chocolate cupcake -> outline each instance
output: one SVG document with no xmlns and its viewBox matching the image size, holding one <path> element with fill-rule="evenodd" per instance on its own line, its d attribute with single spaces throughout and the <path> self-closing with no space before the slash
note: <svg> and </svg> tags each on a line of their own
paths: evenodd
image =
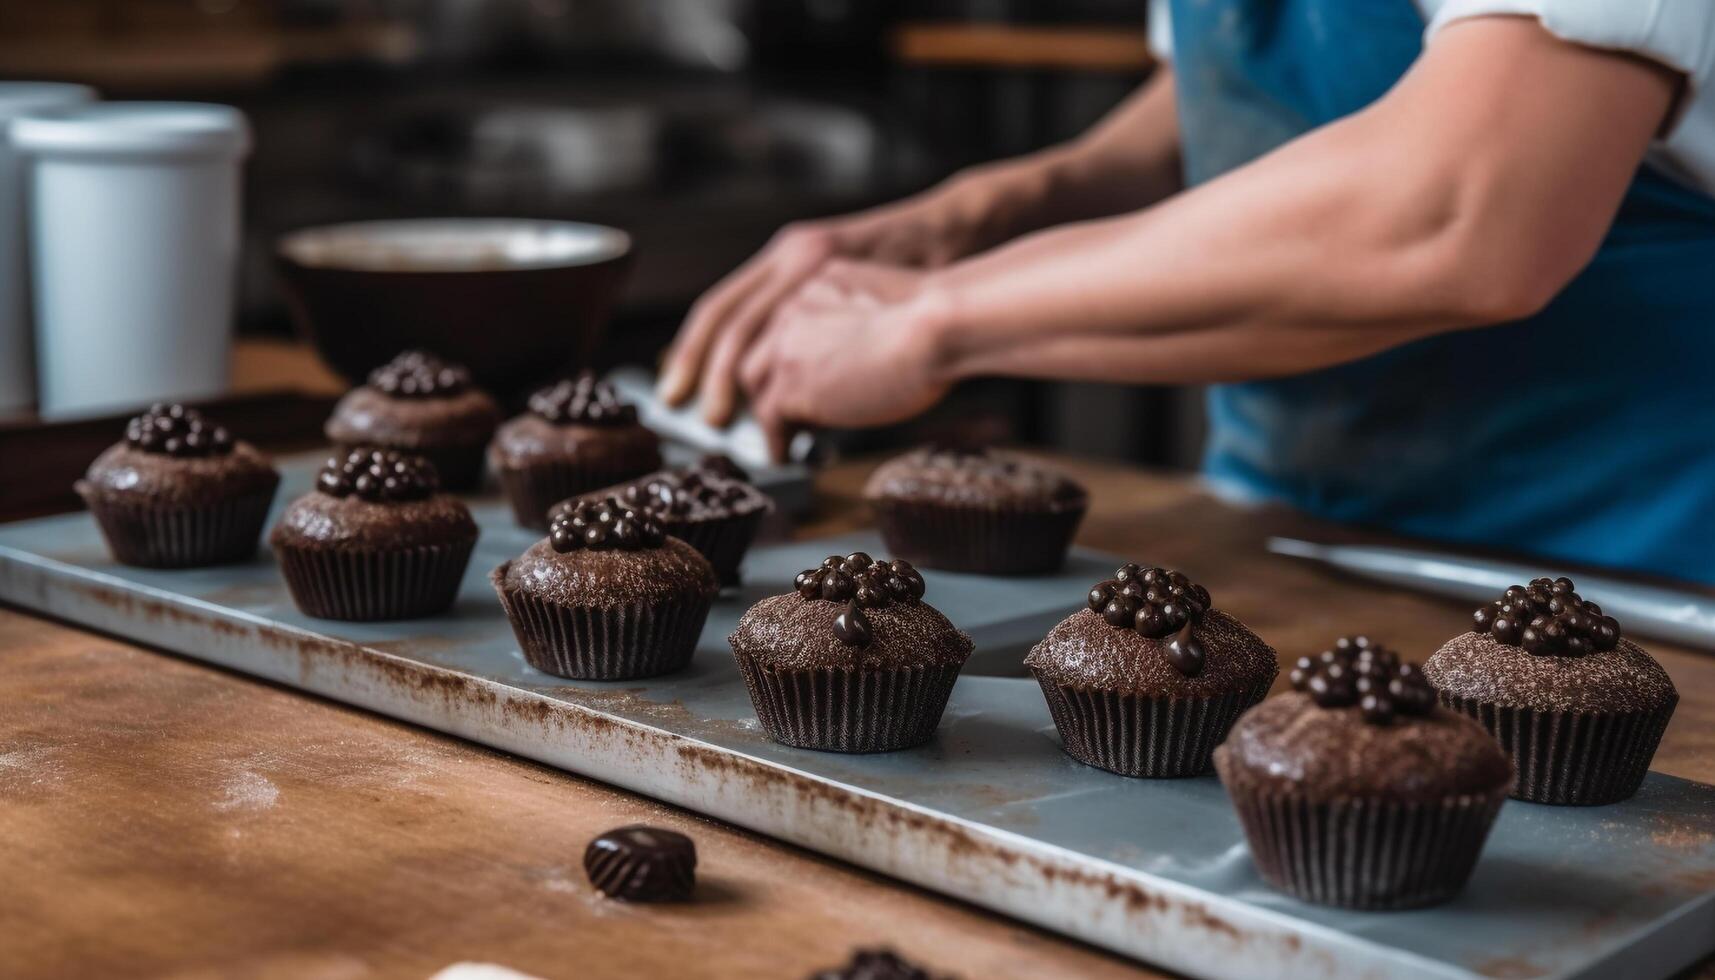
<svg viewBox="0 0 1715 980">
<path fill-rule="evenodd" d="M 454 497 L 440 492 L 434 467 L 424 459 L 390 450 L 359 449 L 329 459 L 317 476 L 315 489 L 291 502 L 270 534 L 270 541 L 295 604 L 307 615 L 325 619 L 364 621 L 417 618 L 438 613 L 452 605 L 479 532 L 466 506 Z"/>
<path fill-rule="evenodd" d="M 1306 902 L 1369 910 L 1421 907 L 1449 899 L 1465 885 L 1512 781 L 1513 769 L 1495 741 L 1477 723 L 1437 706 L 1435 693 L 1419 668 L 1363 638 L 1343 639 L 1318 657 L 1301 657 L 1291 674 L 1293 692 L 1265 701 L 1243 715 L 1215 755 L 1215 765 L 1236 809 L 1258 871 L 1270 885 Z"/>
<path fill-rule="evenodd" d="M 160 568 L 196 567 L 244 561 L 253 558 L 280 476 L 268 460 L 247 443 L 233 440 L 227 430 L 204 419 L 197 410 L 178 405 L 157 404 L 127 423 L 125 438 L 102 453 L 74 487 L 90 509 L 115 560 L 126 565 Z"/>
<path fill-rule="evenodd" d="M 874 471 L 863 492 L 888 549 L 923 567 L 984 574 L 1007 575 L 1044 574 L 1060 569 L 1088 503 L 1087 491 L 1064 475 L 1015 454 L 996 450 L 926 447 L 889 461 Z"/>
<path fill-rule="evenodd" d="M 547 537 L 491 572 L 491 581 L 507 614 L 527 662 L 542 671 L 573 679 L 614 680 L 645 678 L 678 671 L 688 664 L 718 587 L 710 563 L 686 542 L 669 536 L 651 513 L 609 498 L 581 502 L 554 517 Z"/>
<path fill-rule="evenodd" d="M 1066 752 L 1078 761 L 1125 776 L 1154 778 L 1195 776 L 1208 770 L 1211 753 L 1241 713 L 1264 697 L 1279 671 L 1276 652 L 1240 622 L 1212 607 L 1209 592 L 1179 572 L 1127 563 L 1088 592 L 1088 606 L 1057 624 L 1026 656 L 1025 663 L 1041 686 Z"/>
<path fill-rule="evenodd" d="M 597 493 L 614 495 L 631 507 L 648 510 L 663 526 L 667 533 L 692 545 L 709 560 L 722 587 L 739 584 L 739 566 L 772 505 L 772 499 L 749 483 L 747 474 L 726 456 L 706 456 L 696 464 L 657 472 Z M 549 513 L 550 520 L 592 495 L 557 503 Z"/>
<path fill-rule="evenodd" d="M 862 552 L 826 558 L 820 567 L 801 572 L 794 581 L 795 592 L 763 599 L 744 614 L 729 642 L 763 728 L 774 741 L 798 748 L 854 753 L 891 751 L 918 745 L 933 736 L 959 672 L 974 647 L 970 638 L 924 601 L 925 580 L 907 561 L 876 561 Z"/>
<path fill-rule="evenodd" d="M 487 452 L 520 526 L 547 529 L 550 509 L 561 500 L 610 487 L 660 468 L 659 437 L 638 422 L 636 407 L 619 401 L 611 386 L 587 372 L 534 393 L 529 399 L 527 412 L 502 424 Z"/>
<path fill-rule="evenodd" d="M 323 428 L 340 453 L 363 447 L 391 449 L 424 457 L 434 465 L 443 487 L 452 490 L 474 490 L 480 486 L 485 448 L 501 420 L 500 410 L 492 397 L 473 386 L 468 369 L 448 363 L 422 351 L 406 351 L 369 374 L 367 383 L 345 394 Z"/>
<path fill-rule="evenodd" d="M 1679 699 L 1667 672 L 1643 650 L 1621 635 L 1620 623 L 1577 594 L 1572 580 L 1539 578 L 1524 586 L 1511 586 L 1499 599 L 1474 613 L 1474 631 L 1455 637 L 1429 658 L 1423 669 L 1445 705 L 1478 721 L 1496 737 L 1518 769 L 1515 797 L 1532 802 L 1569 805 L 1599 805 L 1625 800 L 1637 791 Z"/>
</svg>

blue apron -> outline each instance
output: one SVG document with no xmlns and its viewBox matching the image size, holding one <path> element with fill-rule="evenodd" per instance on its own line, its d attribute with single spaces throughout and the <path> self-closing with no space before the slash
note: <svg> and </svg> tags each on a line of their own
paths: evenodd
<svg viewBox="0 0 1715 980">
<path fill-rule="evenodd" d="M 1643 167 L 1594 261 L 1543 312 L 1526 320 L 1421 340 L 1351 364 L 1284 379 L 1215 386 L 1209 394 L 1210 433 L 1204 469 L 1219 486 L 1244 495 L 1277 499 L 1331 520 L 1371 525 L 1458 545 L 1467 544 L 1715 583 L 1715 200 Z M 1257 157 L 1312 128 L 1352 113 L 1384 94 L 1419 54 L 1424 21 L 1410 0 L 1172 0 L 1174 57 L 1188 182 L 1199 183 Z"/>
</svg>

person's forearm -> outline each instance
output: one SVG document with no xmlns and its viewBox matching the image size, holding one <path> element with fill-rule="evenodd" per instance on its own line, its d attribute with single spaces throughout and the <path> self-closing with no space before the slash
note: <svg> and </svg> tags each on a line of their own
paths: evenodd
<svg viewBox="0 0 1715 980">
<path fill-rule="evenodd" d="M 1011 186 L 1013 198 L 1006 213 L 1008 238 L 1061 224 L 1121 214 L 1146 207 L 1172 195 L 1182 187 L 1175 85 L 1171 68 L 1164 66 L 1140 89 L 1080 137 L 1018 159 L 972 169 L 951 183 L 955 188 L 962 179 L 978 184 L 992 177 L 999 183 Z"/>
<path fill-rule="evenodd" d="M 1019 157 L 973 166 L 915 197 L 877 209 L 867 217 L 877 221 L 914 220 L 930 226 L 926 230 L 956 244 L 949 260 L 977 253 L 1029 233 L 1055 225 L 1134 211 L 1170 196 L 1181 187 L 1178 133 L 1172 72 L 1164 66 L 1147 83 L 1088 132 L 1074 140 Z"/>
<path fill-rule="evenodd" d="M 948 379 L 984 374 L 1021 374 L 1145 381 L 1262 377 L 1349 361 L 1424 335 L 1517 318 L 1538 309 L 1589 259 L 1673 90 L 1656 68 L 1628 64 L 1595 73 L 1605 83 L 1587 95 L 1587 76 L 1566 67 L 1609 57 L 1585 50 L 1569 53 L 1552 40 L 1525 49 L 1544 55 L 1534 61 L 1490 40 L 1537 28 L 1520 23 L 1472 35 L 1471 50 L 1426 59 L 1401 86 L 1370 110 L 1323 128 L 1235 172 L 1142 213 L 1050 230 L 948 268 L 932 278 L 924 305 L 930 352 Z M 1457 99 L 1458 79 L 1474 65 L 1508 65 L 1511 56 L 1519 75 L 1485 80 L 1509 99 Z"/>
</svg>

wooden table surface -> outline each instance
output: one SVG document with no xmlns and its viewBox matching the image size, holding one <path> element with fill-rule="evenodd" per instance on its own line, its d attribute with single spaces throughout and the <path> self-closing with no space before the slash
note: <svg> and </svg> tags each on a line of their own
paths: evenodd
<svg viewBox="0 0 1715 980">
<path fill-rule="evenodd" d="M 0 608 L 0 842 L 0 976 L 425 977 L 458 962 L 494 963 L 542 977 L 796 977 L 843 960 L 854 945 L 887 944 L 924 963 L 971 978 L 1154 975 L 1104 953 L 628 793 L 296 692 Z M 1332 576 L 1263 552 L 1266 534 L 1320 530 L 1280 511 L 1242 511 L 1212 500 L 1189 481 L 1115 467 L 1068 463 L 1093 492 L 1094 507 L 1079 536 L 1085 544 L 1192 571 L 1217 600 L 1290 657 L 1320 649 L 1340 633 L 1368 632 L 1420 659 L 1468 624 L 1469 604 L 1432 600 Z M 680 907 L 631 907 L 595 897 L 580 871 L 581 849 L 600 830 L 640 821 L 678 828 L 697 838 L 702 884 L 698 902 Z M 1654 645 L 1683 698 L 1653 767 L 1676 776 L 1715 782 L 1715 657 Z M 801 531 L 812 536 L 853 527 L 864 464 L 833 467 L 819 479 L 820 512 Z"/>
</svg>

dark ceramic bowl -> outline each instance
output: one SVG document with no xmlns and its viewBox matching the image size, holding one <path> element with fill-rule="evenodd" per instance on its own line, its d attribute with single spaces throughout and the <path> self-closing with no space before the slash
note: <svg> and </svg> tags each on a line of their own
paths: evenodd
<svg viewBox="0 0 1715 980">
<path fill-rule="evenodd" d="M 276 251 L 277 267 L 298 325 L 330 367 L 354 383 L 404 349 L 420 348 L 469 367 L 480 386 L 507 400 L 531 387 L 584 366 L 590 362 L 629 269 L 632 243 L 624 232 L 604 226 L 571 222 L 516 219 L 418 219 L 352 223 L 304 229 L 282 237 Z"/>
</svg>

